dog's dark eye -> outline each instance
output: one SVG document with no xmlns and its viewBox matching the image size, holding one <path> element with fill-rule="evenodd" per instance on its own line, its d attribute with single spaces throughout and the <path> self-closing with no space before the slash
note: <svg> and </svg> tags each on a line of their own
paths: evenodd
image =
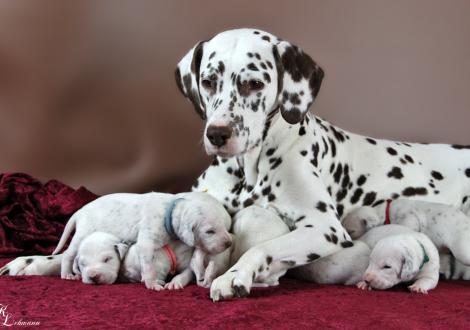
<svg viewBox="0 0 470 330">
<path fill-rule="evenodd" d="M 103 260 L 105 264 L 106 263 L 109 262 L 112 258 L 111 257 L 107 257 Z"/>
<path fill-rule="evenodd" d="M 250 91 L 258 91 L 264 88 L 264 83 L 262 81 L 258 80 L 255 80 L 253 79 L 248 81 L 248 86 Z"/>
<path fill-rule="evenodd" d="M 218 82 L 214 79 L 203 79 L 201 82 L 202 86 L 206 89 L 211 91 L 215 91 L 217 83 Z"/>
<path fill-rule="evenodd" d="M 384 264 L 383 269 L 389 269 L 392 267 L 389 265 L 385 265 Z"/>
<path fill-rule="evenodd" d="M 215 234 L 215 231 L 213 230 L 207 230 L 206 233 L 209 234 Z"/>
</svg>

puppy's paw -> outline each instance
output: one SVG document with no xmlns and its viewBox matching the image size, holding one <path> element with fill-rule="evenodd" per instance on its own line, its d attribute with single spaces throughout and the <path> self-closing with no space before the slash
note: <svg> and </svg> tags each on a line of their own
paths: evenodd
<svg viewBox="0 0 470 330">
<path fill-rule="evenodd" d="M 65 274 L 62 278 L 66 280 L 74 280 L 76 281 L 81 279 L 81 275 L 77 274 L 76 274 L 68 273 L 70 274 Z"/>
<path fill-rule="evenodd" d="M 150 290 L 159 291 L 164 290 L 164 285 L 166 284 L 162 281 L 158 280 L 144 280 L 146 288 Z"/>
<path fill-rule="evenodd" d="M 252 285 L 250 278 L 246 278 L 241 276 L 235 272 L 229 272 L 217 278 L 213 281 L 211 286 L 210 295 L 211 299 L 215 302 L 222 300 L 245 297 L 249 295 Z"/>
<path fill-rule="evenodd" d="M 428 294 L 428 290 L 425 288 L 416 283 L 415 283 L 407 288 L 412 292 L 424 294 Z"/>
<path fill-rule="evenodd" d="M 184 286 L 180 280 L 173 278 L 170 282 L 165 284 L 164 288 L 168 290 L 179 290 L 184 288 Z"/>
<path fill-rule="evenodd" d="M 356 284 L 356 287 L 362 290 L 371 290 L 371 288 L 365 281 L 361 281 Z"/>
</svg>

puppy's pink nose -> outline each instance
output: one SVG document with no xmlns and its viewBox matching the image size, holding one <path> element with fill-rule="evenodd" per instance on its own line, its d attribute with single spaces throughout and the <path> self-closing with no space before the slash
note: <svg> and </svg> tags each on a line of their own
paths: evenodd
<svg viewBox="0 0 470 330">
<path fill-rule="evenodd" d="M 365 282 L 369 284 L 373 279 L 374 278 L 373 274 L 369 273 L 365 273 L 363 278 Z"/>
</svg>

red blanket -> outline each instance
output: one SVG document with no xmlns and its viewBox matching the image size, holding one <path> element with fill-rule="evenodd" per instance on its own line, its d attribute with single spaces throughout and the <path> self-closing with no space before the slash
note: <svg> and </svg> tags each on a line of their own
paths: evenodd
<svg viewBox="0 0 470 330">
<path fill-rule="evenodd" d="M 281 328 L 358 329 L 470 329 L 470 282 L 458 281 L 441 282 L 429 295 L 411 294 L 401 287 L 386 291 L 365 292 L 353 287 L 335 286 L 323 286 L 283 278 L 279 287 L 255 290 L 249 298 L 230 302 L 212 303 L 207 295 L 209 291 L 192 285 L 179 292 L 151 292 L 140 284 L 119 284 L 107 286 L 96 286 L 41 276 L 25 277 L 14 277 L 2 276 L 0 280 L 0 323 L 25 322 L 34 328 L 112 329 L 217 329 L 226 328 L 249 329 Z M 0 253 L 5 254 L 48 254 L 55 245 L 66 221 L 75 210 L 97 197 L 83 188 L 75 190 L 57 181 L 50 181 L 44 185 L 29 176 L 22 174 L 5 174 L 0 176 Z M 0 260 L 1 267 L 7 260 Z"/>
<path fill-rule="evenodd" d="M 57 243 L 66 222 L 73 213 L 88 202 L 94 200 L 97 196 L 82 187 L 75 190 L 55 180 L 50 181 L 44 184 L 28 175 L 20 173 L 6 174 L 0 174 L 0 255 L 15 254 L 50 254 Z"/>
</svg>

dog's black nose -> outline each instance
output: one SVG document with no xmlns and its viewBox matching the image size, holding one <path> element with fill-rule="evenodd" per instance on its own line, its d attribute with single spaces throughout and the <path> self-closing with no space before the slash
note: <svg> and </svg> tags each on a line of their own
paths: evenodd
<svg viewBox="0 0 470 330">
<path fill-rule="evenodd" d="M 231 127 L 229 126 L 216 126 L 212 125 L 207 128 L 207 130 L 206 135 L 212 145 L 219 147 L 220 147 L 226 144 L 227 140 L 231 137 L 233 131 Z"/>
</svg>

